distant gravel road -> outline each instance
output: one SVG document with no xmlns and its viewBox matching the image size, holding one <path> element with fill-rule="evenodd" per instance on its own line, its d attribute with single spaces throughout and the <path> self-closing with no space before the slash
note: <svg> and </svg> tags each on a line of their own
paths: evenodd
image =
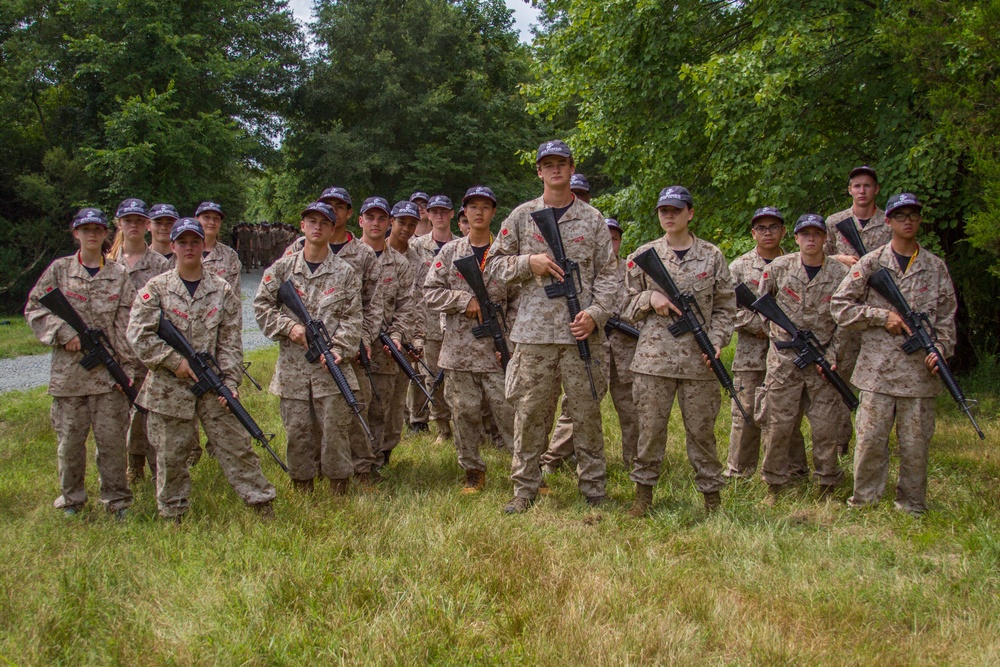
<svg viewBox="0 0 1000 667">
<path fill-rule="evenodd" d="M 51 355 L 46 354 L 6 359 L 0 359 L 0 393 L 15 390 L 25 390 L 48 384 Z M 242 273 L 241 280 L 243 311 L 243 340 L 244 350 L 252 350 L 272 345 L 273 342 L 264 337 L 257 326 L 252 307 L 252 302 L 262 275 L 262 270 L 258 269 L 250 273 Z"/>
</svg>

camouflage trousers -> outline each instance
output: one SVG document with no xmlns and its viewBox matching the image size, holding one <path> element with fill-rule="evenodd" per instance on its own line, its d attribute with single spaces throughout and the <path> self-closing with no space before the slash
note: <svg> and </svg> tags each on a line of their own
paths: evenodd
<svg viewBox="0 0 1000 667">
<path fill-rule="evenodd" d="M 444 386 L 448 381 L 446 372 L 445 379 L 433 395 L 434 403 L 429 408 L 431 421 L 450 421 L 452 415 L 447 398 L 444 391 Z M 424 360 L 435 376 L 426 379 L 428 392 L 431 386 L 440 369 L 438 364 L 442 345 L 442 340 L 426 340 L 424 350 Z"/>
<path fill-rule="evenodd" d="M 732 420 L 727 467 L 723 474 L 727 477 L 752 478 L 758 466 L 761 444 L 761 428 L 756 422 L 747 423 L 733 401 L 731 410 Z M 810 474 L 801 427 L 801 423 L 808 398 L 804 396 L 794 426 L 791 432 L 787 460 L 789 474 L 794 477 L 804 477 Z M 763 387 L 766 377 L 766 371 L 734 371 L 733 378 L 738 397 L 743 406 L 753 415 L 758 393 L 764 395 Z"/>
<path fill-rule="evenodd" d="M 249 437 L 234 416 L 221 406 L 215 394 L 210 393 L 197 397 L 196 414 L 213 446 L 209 452 L 218 462 L 228 482 L 245 503 L 252 506 L 275 499 L 275 488 L 263 475 L 259 459 L 252 450 Z M 190 506 L 191 479 L 187 464 L 191 440 L 196 435 L 197 423 L 195 419 L 183 419 L 151 411 L 147 418 L 147 433 L 157 452 L 157 503 L 161 516 L 172 517 L 184 514 Z"/>
<path fill-rule="evenodd" d="M 351 466 L 354 474 L 362 474 L 369 473 L 376 464 L 377 460 L 375 447 L 365 433 L 361 425 L 345 403 L 345 407 L 351 416 L 350 423 L 346 425 L 349 438 Z M 355 396 L 360 405 L 362 417 L 368 422 L 370 407 L 373 397 L 372 387 L 368 379 L 363 366 L 355 358 L 349 362 L 359 386 L 354 389 Z M 324 462 L 321 473 L 331 479 L 343 479 L 351 476 L 350 471 L 345 475 L 337 476 L 326 470 Z M 335 473 L 340 475 L 340 470 Z"/>
<path fill-rule="evenodd" d="M 280 398 L 280 413 L 287 436 L 287 463 L 292 481 L 305 481 L 315 479 L 320 473 L 332 479 L 346 479 L 352 475 L 351 448 L 348 431 L 353 415 L 340 393 L 333 395 L 300 399 Z M 317 459 L 321 462 L 317 467 Z"/>
<path fill-rule="evenodd" d="M 613 379 L 609 385 L 609 393 L 618 416 L 621 435 L 622 459 L 626 469 L 630 469 L 635 458 L 639 434 L 638 419 L 633 398 L 633 383 L 623 383 Z M 556 466 L 574 453 L 573 435 L 573 424 L 568 416 L 564 398 L 564 403 L 546 452 L 541 456 L 541 464 Z"/>
<path fill-rule="evenodd" d="M 444 394 L 453 410 L 454 436 L 459 464 L 463 470 L 486 471 L 486 464 L 480 454 L 480 446 L 484 440 L 484 417 L 492 413 L 500 430 L 504 444 L 509 450 L 513 448 L 514 409 L 504 395 L 504 373 L 500 371 L 487 373 L 481 372 L 455 371 L 448 368 Z M 482 412 L 484 398 L 489 402 L 489 409 L 487 413 Z"/>
<path fill-rule="evenodd" d="M 127 436 L 127 454 L 137 456 L 145 456 L 153 476 L 155 477 L 156 463 L 156 453 L 146 434 L 146 417 L 131 406 Z M 137 390 L 140 388 L 148 373 L 148 368 L 142 367 L 140 371 L 133 377 L 134 385 Z"/>
<path fill-rule="evenodd" d="M 605 496 L 606 468 L 600 408 L 600 400 L 593 400 L 585 367 L 576 345 L 552 344 L 539 345 L 518 343 L 506 374 L 505 394 L 515 409 L 512 475 L 515 496 L 532 500 L 537 496 L 541 481 L 540 457 L 545 451 L 561 387 L 566 393 L 564 404 L 574 425 L 574 443 L 578 464 L 578 487 L 586 497 Z M 592 371 L 599 399 L 607 392 L 602 364 L 594 359 Z"/>
<path fill-rule="evenodd" d="M 926 511 L 926 494 L 929 445 L 935 429 L 935 397 L 912 398 L 862 391 L 856 419 L 857 438 L 854 465 L 854 490 L 850 502 L 853 506 L 878 503 L 885 490 L 888 474 L 890 452 L 888 442 L 892 428 L 895 423 L 899 452 L 899 475 L 895 495 L 896 501 L 906 510 L 919 512 Z"/>
<path fill-rule="evenodd" d="M 384 463 L 384 452 L 390 452 L 400 443 L 403 425 L 407 389 L 410 383 L 403 371 L 392 374 L 372 373 L 381 401 L 374 400 L 368 410 L 369 424 L 375 438 L 373 449 L 376 462 L 380 464 Z"/>
<path fill-rule="evenodd" d="M 695 380 L 668 378 L 636 373 L 633 385 L 633 396 L 639 420 L 639 436 L 637 454 L 630 478 L 633 482 L 647 486 L 654 486 L 659 479 L 665 454 L 669 419 L 675 396 L 678 400 L 685 428 L 687 456 L 694 471 L 697 490 L 702 493 L 718 492 L 726 485 L 716 448 L 714 426 L 721 404 L 719 386 L 715 380 Z"/>
<path fill-rule="evenodd" d="M 824 485 L 837 485 L 843 480 L 843 472 L 839 466 L 837 448 L 839 443 L 838 436 L 844 419 L 850 420 L 849 412 L 837 391 L 811 366 L 801 370 L 784 363 L 779 372 L 768 374 L 763 393 L 763 420 L 764 458 L 761 464 L 761 478 L 769 484 L 782 485 L 792 481 L 789 461 L 796 437 L 801 438 L 801 418 L 803 405 L 810 424 L 812 438 L 813 478 L 816 483 Z"/>
<path fill-rule="evenodd" d="M 100 482 L 100 502 L 111 512 L 132 505 L 133 497 L 126 480 L 127 459 L 125 437 L 128 424 L 128 401 L 118 390 L 101 394 L 70 397 L 53 397 L 50 413 L 50 420 L 58 441 L 58 470 L 62 495 L 54 501 L 55 508 L 81 507 L 87 500 L 85 477 L 87 453 L 86 444 L 88 433 L 93 430 L 96 447 L 96 461 Z"/>
</svg>

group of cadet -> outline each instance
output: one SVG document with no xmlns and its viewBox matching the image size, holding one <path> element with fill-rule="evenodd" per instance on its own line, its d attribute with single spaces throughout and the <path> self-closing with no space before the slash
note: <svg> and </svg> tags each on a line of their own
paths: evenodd
<svg viewBox="0 0 1000 667">
<path fill-rule="evenodd" d="M 257 224 L 241 222 L 233 226 L 231 233 L 231 247 L 236 250 L 243 268 L 248 273 L 257 268 L 266 268 L 281 256 L 284 250 L 301 232 L 291 224 L 272 222 L 264 222 Z"/>
<path fill-rule="evenodd" d="M 900 460 L 895 506 L 914 515 L 926 511 L 927 450 L 934 430 L 937 355 L 907 355 L 900 346 L 908 325 L 867 282 L 876 270 L 887 268 L 912 307 L 926 313 L 944 359 L 954 353 L 956 297 L 944 262 L 916 243 L 923 205 L 909 192 L 891 196 L 884 211 L 877 207 L 878 179 L 873 168 L 857 167 L 847 177 L 852 206 L 825 219 L 811 212 L 798 217 L 792 231 L 799 252 L 782 253 L 786 217 L 775 207 L 758 208 L 746 225 L 756 247 L 729 265 L 718 248 L 694 235 L 695 200 L 684 186 L 663 188 L 655 210 L 664 235 L 621 260 L 622 225 L 589 205 L 590 189 L 565 142 L 555 140 L 539 145 L 535 164 L 543 195 L 516 207 L 492 235 L 497 198 L 488 186 L 470 187 L 459 208 L 461 237 L 452 236 L 453 204 L 447 196 L 417 192 L 392 206 L 378 195 L 364 200 L 355 219 L 352 197 L 344 188 L 330 187 L 301 214 L 300 234 L 264 272 L 253 305 L 258 326 L 280 349 L 270 391 L 278 396 L 287 442 L 287 469 L 296 492 L 311 493 L 320 478 L 336 496 L 377 486 L 407 423 L 418 432 L 433 422 L 438 441 L 454 440 L 465 494 L 477 494 L 486 484 L 486 465 L 479 448 L 488 442 L 510 452 L 514 492 L 503 513 L 522 513 L 549 490 L 545 478 L 575 458 L 578 487 L 590 506 L 605 504 L 607 474 L 600 400 L 609 391 L 621 426 L 622 458 L 636 487 L 629 517 L 643 517 L 653 506 L 653 490 L 662 471 L 671 406 L 679 402 L 694 483 L 709 513 L 719 508 L 727 478 L 751 478 L 759 471 L 768 488 L 764 502 L 773 506 L 790 483 L 810 475 L 800 420 L 810 419 L 813 476 L 820 498 L 834 498 L 852 433 L 856 433 L 852 508 L 878 503 L 887 485 L 890 430 L 896 425 Z M 162 317 L 217 361 L 226 386 L 238 397 L 242 363 L 239 257 L 217 239 L 224 212 L 210 201 L 183 219 L 172 206 L 127 199 L 116 210 L 118 237 L 106 257 L 102 250 L 109 224 L 99 209 L 81 209 L 71 225 L 80 250 L 51 264 L 32 291 L 24 313 L 40 340 L 54 347 L 50 388 L 62 494 L 54 504 L 73 514 L 84 504 L 85 437 L 92 427 L 97 444 L 102 504 L 121 518 L 133 500 L 128 484 L 142 478 L 146 462 L 155 475 L 159 513 L 177 521 L 189 508 L 190 467 L 201 452 L 197 421 L 235 492 L 268 517 L 276 490 L 264 477 L 248 436 L 220 396 L 190 390 L 199 379 L 186 359 L 157 335 Z M 140 393 L 132 410 L 104 366 L 82 368 L 80 338 L 39 300 L 58 286 L 91 328 L 104 331 Z M 829 365 L 798 367 L 789 334 L 735 298 L 738 283 L 760 298 L 770 294 L 795 326 L 813 333 Z M 733 412 L 728 461 L 719 460 L 714 425 L 723 400 L 707 349 L 717 358 L 735 332 L 738 338 L 733 366 Z M 856 420 L 827 377 L 834 371 L 861 391 Z M 656 255 L 683 297 L 679 302 L 648 274 L 643 260 Z M 835 225 L 848 219 L 871 251 L 861 257 Z M 683 307 L 696 309 L 703 343 L 677 323 Z M 542 212 L 555 221 L 564 247 L 554 248 L 536 219 Z M 297 295 L 305 311 L 290 307 L 289 295 Z M 505 337 L 483 332 L 499 322 Z M 360 238 L 346 229 L 356 219 Z"/>
</svg>

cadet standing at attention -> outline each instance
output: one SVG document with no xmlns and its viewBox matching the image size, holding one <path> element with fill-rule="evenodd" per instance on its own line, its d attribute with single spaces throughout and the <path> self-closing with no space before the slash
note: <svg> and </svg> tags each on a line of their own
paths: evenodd
<svg viewBox="0 0 1000 667">
<path fill-rule="evenodd" d="M 565 392 L 570 417 L 575 425 L 574 440 L 578 463 L 578 486 L 590 505 L 597 506 L 605 501 L 606 467 L 599 401 L 606 391 L 604 370 L 600 362 L 601 329 L 615 308 L 618 287 L 610 233 L 599 212 L 573 195 L 569 186 L 574 167 L 571 150 L 564 142 L 557 140 L 541 144 L 536 155 L 536 171 L 543 184 L 543 196 L 518 206 L 503 223 L 487 259 L 486 277 L 521 287 L 517 318 L 510 336 L 516 347 L 506 375 L 505 394 L 515 407 L 513 473 L 514 497 L 502 510 L 507 514 L 527 512 L 537 497 L 541 483 L 540 455 L 544 452 L 561 388 Z M 581 312 L 570 322 L 566 299 L 549 299 L 544 290 L 548 283 L 576 278 L 564 274 L 530 214 L 546 208 L 552 208 L 569 259 L 579 263 Z M 598 398 L 593 397 L 587 370 L 576 342 L 589 339 L 592 350 L 591 371 Z"/>
<path fill-rule="evenodd" d="M 892 232 L 891 241 L 877 250 L 871 251 L 852 266 L 833 297 L 831 304 L 833 316 L 841 327 L 862 331 L 861 347 L 851 382 L 861 390 L 860 405 L 856 419 L 856 449 L 854 463 L 854 491 L 847 504 L 855 508 L 878 503 L 885 489 L 889 464 L 888 438 L 895 423 L 898 441 L 900 464 L 895 497 L 897 509 L 917 516 L 926 511 L 927 467 L 929 444 L 935 429 L 935 398 L 942 385 L 936 377 L 938 359 L 936 354 L 906 354 L 901 347 L 909 331 L 900 314 L 894 311 L 886 300 L 869 287 L 868 281 L 877 270 L 886 269 L 913 310 L 926 313 L 937 339 L 937 346 L 946 359 L 954 354 L 956 335 L 954 320 L 957 304 L 954 288 L 945 262 L 918 244 L 916 237 L 922 218 L 922 205 L 912 193 L 901 193 L 890 198 L 886 207 L 886 218 Z"/>
<path fill-rule="evenodd" d="M 430 233 L 432 226 L 427 207 L 430 198 L 425 192 L 417 191 L 410 196 L 409 201 L 417 205 L 420 216 L 419 221 L 414 235 L 415 239 Z"/>
<path fill-rule="evenodd" d="M 445 313 L 447 319 L 439 362 L 446 372 L 445 396 L 452 407 L 455 424 L 455 440 L 459 464 L 466 474 L 462 494 L 478 493 L 485 486 L 486 464 L 480 454 L 480 446 L 484 440 L 483 425 L 491 413 L 499 428 L 505 447 L 510 451 L 513 445 L 514 410 L 504 396 L 504 370 L 497 359 L 492 337 L 476 338 L 472 332 L 474 326 L 481 324 L 486 313 L 487 304 L 479 303 L 472 288 L 454 265 L 453 260 L 474 256 L 481 272 L 487 262 L 487 254 L 493 241 L 490 226 L 496 210 L 496 198 L 491 188 L 476 186 L 468 190 L 462 200 L 469 217 L 470 233 L 444 245 L 427 274 L 424 289 L 427 306 L 432 313 Z M 490 300 L 499 305 L 498 319 L 506 309 L 506 288 L 495 279 L 484 280 Z M 482 409 L 485 399 L 489 406 L 485 415 Z"/>
<path fill-rule="evenodd" d="M 427 304 L 426 295 L 423 289 L 427 275 L 438 254 L 443 246 L 454 239 L 450 225 L 454 214 L 453 204 L 448 196 L 436 195 L 429 200 L 427 208 L 432 226 L 431 232 L 415 240 L 411 246 L 421 259 L 423 266 L 415 278 L 418 291 L 417 317 L 423 317 L 423 328 L 424 338 L 423 357 L 431 372 L 436 376 L 439 372 L 438 360 L 440 355 L 443 337 L 443 326 L 441 313 L 432 311 Z M 430 417 L 437 425 L 437 437 L 435 442 L 442 443 L 453 436 L 450 422 L 451 412 L 442 386 L 438 386 L 433 396 L 435 402 L 429 406 Z M 434 377 L 425 379 L 428 384 L 433 383 Z"/>
<path fill-rule="evenodd" d="M 322 475 L 329 479 L 331 494 L 346 495 L 353 470 L 349 426 L 354 417 L 321 356 L 310 363 L 306 357 L 308 345 L 305 326 L 278 299 L 278 291 L 286 281 L 291 281 L 312 318 L 322 321 L 330 335 L 332 352 L 350 386 L 357 392 L 358 382 L 347 363 L 340 362 L 355 355 L 359 344 L 362 318 L 360 277 L 351 266 L 331 252 L 329 241 L 334 229 L 335 212 L 327 205 L 316 201 L 302 212 L 301 228 L 305 238 L 305 247 L 300 251 L 283 257 L 266 269 L 254 300 L 255 315 L 263 335 L 279 342 L 279 356 L 269 391 L 280 397 L 280 413 L 287 436 L 289 474 L 297 491 L 313 492 L 315 479 L 321 472 L 315 463 L 321 459 Z"/>
<path fill-rule="evenodd" d="M 821 498 L 829 496 L 844 477 L 837 460 L 838 428 L 845 419 L 850 423 L 849 412 L 835 388 L 822 375 L 814 363 L 800 370 L 794 362 L 800 351 L 793 348 L 779 349 L 777 343 L 791 340 L 791 336 L 777 325 L 769 323 L 769 334 L 772 342 L 767 355 L 767 372 L 763 394 L 764 434 L 765 452 L 760 474 L 769 487 L 765 503 L 773 506 L 781 491 L 791 480 L 789 468 L 790 448 L 794 446 L 793 431 L 799 431 L 800 404 L 804 404 L 811 428 L 814 479 L 819 486 Z M 821 215 L 805 214 L 798 219 L 794 228 L 795 241 L 800 250 L 775 259 L 763 272 L 758 291 L 760 295 L 771 294 L 789 319 L 800 329 L 810 331 L 827 350 L 825 355 L 833 370 L 837 371 L 837 354 L 843 337 L 830 312 L 830 300 L 847 271 L 846 265 L 826 259 L 823 249 L 826 238 L 826 226 Z"/>
<path fill-rule="evenodd" d="M 743 406 L 755 406 L 757 391 L 764 385 L 769 341 L 764 324 L 754 311 L 738 307 L 734 320 L 738 341 L 732 366 L 734 383 Z M 735 284 L 744 283 L 755 295 L 759 290 L 762 273 L 773 260 L 783 254 L 780 244 L 785 232 L 784 219 L 779 209 L 768 206 L 756 210 L 751 221 L 751 235 L 756 244 L 755 248 L 734 260 L 729 267 Z M 759 462 L 762 429 L 755 423 L 745 421 L 733 401 L 728 459 L 724 477 L 752 478 Z M 809 470 L 800 427 L 801 417 L 792 430 L 788 457 L 789 471 L 794 477 L 808 476 Z"/>
<path fill-rule="evenodd" d="M 636 499 L 628 513 L 632 518 L 644 515 L 652 505 L 654 487 L 660 476 L 665 450 L 669 416 L 676 395 L 685 427 L 687 456 L 695 473 L 696 488 L 703 494 L 706 511 L 713 512 L 721 506 L 720 490 L 726 485 L 717 453 L 714 426 L 721 404 L 719 385 L 693 335 L 672 336 L 668 329 L 679 310 L 632 259 L 646 249 L 654 249 L 680 290 L 693 296 L 705 317 L 704 328 L 718 356 L 732 336 L 735 311 L 734 285 L 723 254 L 717 247 L 694 236 L 688 229 L 694 214 L 692 196 L 681 185 L 662 189 L 657 204 L 657 214 L 665 236 L 639 248 L 629 257 L 626 280 L 627 294 L 626 318 L 636 323 L 641 333 L 631 368 L 635 372 L 633 395 L 639 419 L 639 439 L 635 464 L 630 477 L 636 484 Z"/>
<path fill-rule="evenodd" d="M 241 294 L 240 276 L 242 268 L 237 252 L 217 239 L 225 216 L 220 205 L 213 202 L 202 202 L 195 211 L 195 215 L 204 230 L 204 245 L 206 254 L 202 261 L 204 270 L 212 273 L 220 277 L 228 283 L 238 298 Z"/>
<path fill-rule="evenodd" d="M 211 450 L 230 484 L 244 502 L 266 517 L 271 516 L 275 489 L 263 475 L 258 457 L 251 449 L 249 437 L 237 420 L 225 407 L 225 400 L 209 391 L 197 397 L 190 391 L 197 378 L 186 359 L 158 336 L 160 317 L 168 319 L 198 352 L 207 352 L 217 359 L 226 386 L 239 398 L 237 391 L 242 375 L 241 303 L 238 295 L 223 278 L 203 268 L 204 230 L 195 218 L 182 218 L 173 225 L 171 246 L 176 258 L 176 268 L 151 279 L 135 298 L 128 329 L 128 339 L 140 360 L 150 371 L 140 393 L 139 403 L 148 407 L 147 434 L 157 452 L 157 500 L 160 516 L 178 521 L 189 510 L 191 481 L 187 463 L 191 441 L 196 435 L 198 417 L 212 444 Z"/>
<path fill-rule="evenodd" d="M 84 208 L 77 213 L 72 222 L 73 236 L 79 246 L 76 254 L 55 260 L 44 272 L 30 292 L 24 313 L 27 322 L 40 342 L 53 348 L 48 393 L 52 396 L 51 421 L 58 443 L 58 466 L 61 494 L 53 504 L 70 516 L 79 513 L 87 499 L 85 480 L 88 432 L 93 431 L 97 452 L 96 461 L 99 471 L 101 504 L 120 520 L 124 519 L 133 497 L 126 480 L 126 437 L 129 403 L 103 365 L 97 365 L 87 371 L 80 363 L 84 354 L 79 336 L 71 326 L 40 303 L 41 298 L 56 289 L 60 290 L 88 327 L 102 330 L 114 349 L 114 355 L 129 377 L 134 377 L 133 358 L 125 334 L 135 290 L 122 266 L 105 260 L 102 251 L 108 228 L 106 216 L 96 208 Z"/>
<path fill-rule="evenodd" d="M 150 249 L 165 257 L 170 262 L 173 256 L 170 246 L 170 232 L 174 223 L 179 217 L 174 205 L 162 204 L 155 204 L 149 209 L 151 242 Z"/>
<path fill-rule="evenodd" d="M 152 226 L 145 203 L 138 199 L 126 199 L 117 207 L 116 218 L 121 242 L 113 247 L 109 257 L 120 264 L 125 269 L 134 288 L 139 291 L 152 277 L 169 270 L 169 261 L 160 254 L 150 249 L 145 242 L 145 234 Z M 130 485 L 143 479 L 147 462 L 154 480 L 156 475 L 156 453 L 146 436 L 144 415 L 132 408 L 127 439 L 128 465 L 127 477 Z M 137 388 L 142 384 L 148 372 L 144 365 L 138 364 L 132 381 Z"/>
</svg>

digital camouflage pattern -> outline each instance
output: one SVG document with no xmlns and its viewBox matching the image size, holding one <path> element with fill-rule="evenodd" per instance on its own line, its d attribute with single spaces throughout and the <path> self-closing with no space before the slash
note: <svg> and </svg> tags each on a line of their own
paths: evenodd
<svg viewBox="0 0 1000 667">
<path fill-rule="evenodd" d="M 218 241 L 215 246 L 202 260 L 203 270 L 221 278 L 226 281 L 237 295 L 241 294 L 240 275 L 242 267 L 237 251 Z"/>
<path fill-rule="evenodd" d="M 504 374 L 500 372 L 479 372 L 448 369 L 448 382 L 445 385 L 445 396 L 453 410 L 454 436 L 460 467 L 464 470 L 486 471 L 486 464 L 479 452 L 485 438 L 483 431 L 484 420 L 488 422 L 488 414 L 492 414 L 499 429 L 504 447 L 509 450 L 513 448 L 514 408 L 506 399 L 504 392 Z M 484 414 L 482 407 L 484 397 L 489 405 L 489 413 Z"/>
<path fill-rule="evenodd" d="M 150 278 L 165 272 L 170 269 L 170 262 L 162 255 L 154 251 L 148 250 L 130 267 L 125 257 L 121 256 L 115 261 L 125 269 L 134 288 L 138 290 L 144 286 Z"/>
<path fill-rule="evenodd" d="M 417 316 L 417 299 L 414 293 L 414 277 L 412 265 L 404 255 L 387 245 L 378 260 L 380 268 L 380 287 L 382 306 L 382 326 L 392 340 L 400 343 L 412 341 L 414 329 L 414 321 Z M 393 359 L 382 350 L 382 345 L 376 340 L 372 346 L 371 361 L 373 373 L 394 375 L 401 372 Z"/>
<path fill-rule="evenodd" d="M 824 254 L 828 256 L 837 255 L 845 255 L 857 257 L 858 253 L 836 227 L 837 222 L 847 219 L 852 220 L 861 237 L 866 249 L 870 253 L 891 241 L 892 232 L 886 221 L 884 210 L 876 208 L 874 215 L 863 228 L 853 212 L 853 207 L 848 209 L 832 214 L 826 218 L 827 232 L 826 241 L 824 245 Z"/>
</svg>

